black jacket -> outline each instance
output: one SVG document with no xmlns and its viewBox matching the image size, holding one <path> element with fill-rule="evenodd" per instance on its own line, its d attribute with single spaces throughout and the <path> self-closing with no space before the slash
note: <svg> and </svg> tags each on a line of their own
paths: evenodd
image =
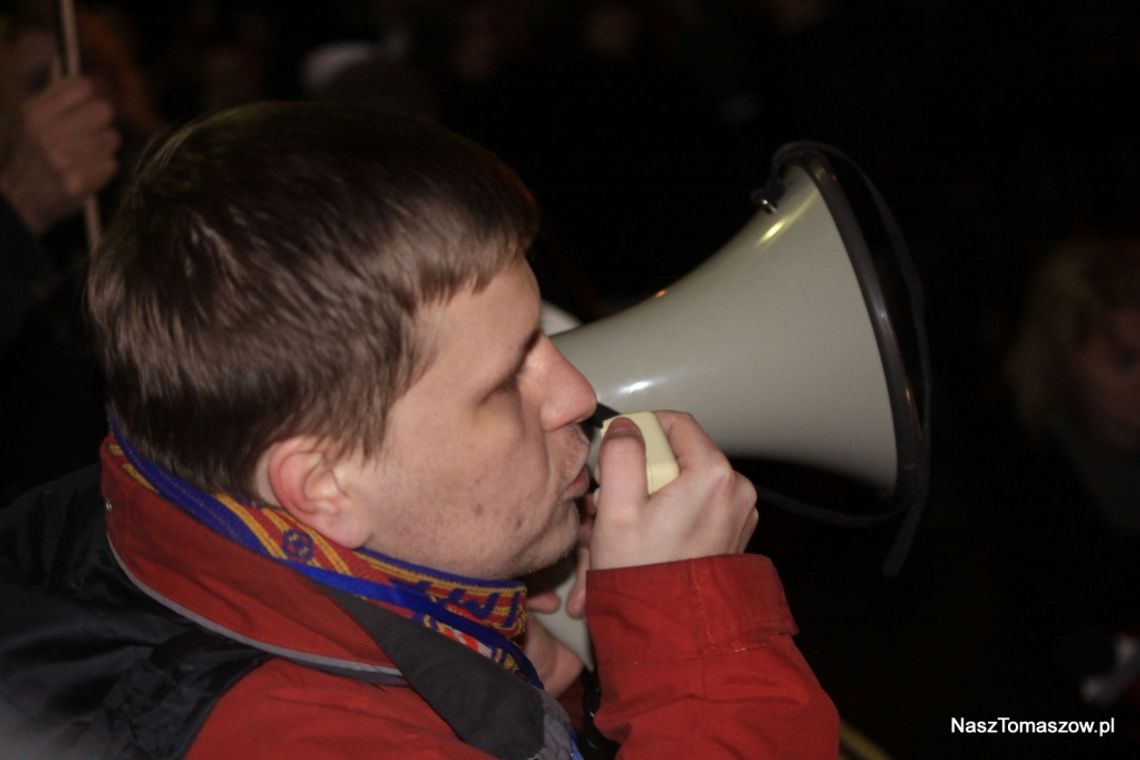
<svg viewBox="0 0 1140 760">
<path fill-rule="evenodd" d="M 27 758 L 172 758 L 184 755 L 216 700 L 236 681 L 270 655 L 203 630 L 140 593 L 122 573 L 106 540 L 98 468 L 92 467 L 26 494 L 0 513 L 0 691 L 0 756 Z"/>
</svg>

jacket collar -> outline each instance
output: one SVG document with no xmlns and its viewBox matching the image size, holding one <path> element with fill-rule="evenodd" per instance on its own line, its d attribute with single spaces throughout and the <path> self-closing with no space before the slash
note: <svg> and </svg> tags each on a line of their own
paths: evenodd
<svg viewBox="0 0 1140 760">
<path fill-rule="evenodd" d="M 169 608 L 222 635 L 312 667 L 370 681 L 409 684 L 452 727 L 461 740 L 500 758 L 578 758 L 566 713 L 552 697 L 471 650 L 355 596 L 316 585 L 288 567 L 273 562 L 212 532 L 160 497 L 115 463 L 105 445 L 101 454 L 108 540 L 122 569 L 139 588 Z"/>
<path fill-rule="evenodd" d="M 161 498 L 113 461 L 107 446 L 102 447 L 102 491 L 106 503 L 108 539 L 122 568 L 141 589 L 168 607 L 210 629 L 265 650 L 300 661 L 359 670 L 373 668 L 379 673 L 396 673 L 389 658 L 360 626 L 318 587 L 291 570 L 231 542 L 209 530 Z"/>
</svg>

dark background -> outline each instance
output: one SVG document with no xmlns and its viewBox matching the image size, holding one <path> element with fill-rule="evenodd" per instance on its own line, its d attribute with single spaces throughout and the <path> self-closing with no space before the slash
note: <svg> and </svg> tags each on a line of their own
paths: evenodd
<svg viewBox="0 0 1140 760">
<path fill-rule="evenodd" d="M 932 494 L 909 560 L 898 578 L 884 578 L 879 568 L 899 524 L 861 530 L 830 528 L 764 506 L 756 547 L 777 560 L 801 628 L 800 646 L 848 722 L 896 757 L 1131 757 L 1138 751 L 1125 739 L 951 736 L 950 718 L 1078 719 L 1092 714 L 1033 652 L 1031 637 L 1008 613 L 1011 592 L 993 570 L 1007 549 L 992 525 L 1017 474 L 1006 466 L 1011 419 L 999 369 L 1030 270 L 1064 237 L 1085 230 L 1136 233 L 1140 153 L 1133 111 L 1140 63 L 1140 11 L 1128 0 L 1012 2 L 971 0 L 574 2 L 506 0 L 474 2 L 259 2 L 123 0 L 80 4 L 111 19 L 145 77 L 154 106 L 172 124 L 216 108 L 258 98 L 339 97 L 378 101 L 437 119 L 496 150 L 530 183 L 548 218 L 534 260 L 548 298 L 587 320 L 604 316 L 671 282 L 717 249 L 753 213 L 748 194 L 763 183 L 773 151 L 787 140 L 809 138 L 834 144 L 856 160 L 881 188 L 899 220 L 924 283 L 934 372 Z M 302 84 L 305 57 L 322 45 L 345 39 L 375 44 L 388 51 L 382 65 L 316 93 Z M 35 434 L 22 439 L 21 451 L 64 436 L 69 423 L 36 410 Z M 90 434 L 69 457 L 36 453 L 35 462 L 61 473 L 95 452 Z M 36 468 L 14 467 L 4 474 L 8 493 L 42 480 Z M 740 463 L 750 475 L 764 477 L 762 464 Z M 114 189 L 101 200 L 113 212 Z"/>
</svg>

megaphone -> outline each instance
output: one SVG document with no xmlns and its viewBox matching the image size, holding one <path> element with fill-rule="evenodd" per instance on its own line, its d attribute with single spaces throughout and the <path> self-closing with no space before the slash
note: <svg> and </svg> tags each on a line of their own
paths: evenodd
<svg viewBox="0 0 1140 760">
<path fill-rule="evenodd" d="M 834 149 L 814 143 L 794 143 L 776 153 L 772 181 L 756 196 L 761 208 L 730 242 L 688 276 L 638 305 L 600 321 L 553 336 L 558 349 L 591 381 L 602 406 L 618 411 L 676 409 L 691 412 L 726 454 L 796 463 L 847 476 L 874 487 L 889 512 L 923 491 L 928 440 L 923 410 L 929 373 L 921 317 L 921 290 L 893 219 L 877 191 L 856 167 L 855 182 L 841 184 L 841 173 L 829 158 L 844 158 Z"/>
<path fill-rule="evenodd" d="M 617 315 L 553 336 L 554 343 L 591 382 L 603 407 L 618 412 L 671 408 L 690 412 L 727 454 L 804 465 L 870 485 L 880 498 L 828 510 L 778 495 L 768 499 L 813 516 L 848 525 L 871 525 L 908 510 L 909 514 L 887 564 L 896 572 L 907 549 L 926 493 L 929 464 L 929 361 L 922 316 L 921 287 L 896 222 L 877 189 L 859 167 L 829 145 L 801 142 L 779 149 L 768 185 L 754 196 L 760 207 L 751 219 L 718 253 L 673 285 Z"/>
</svg>

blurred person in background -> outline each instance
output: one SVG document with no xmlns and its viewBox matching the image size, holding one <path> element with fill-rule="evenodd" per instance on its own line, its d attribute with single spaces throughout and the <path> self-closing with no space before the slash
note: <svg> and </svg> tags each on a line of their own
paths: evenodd
<svg viewBox="0 0 1140 760">
<path fill-rule="evenodd" d="M 104 428 L 98 381 L 88 358 L 77 295 L 88 244 L 77 214 L 86 200 L 103 190 L 107 195 L 121 168 L 123 151 L 138 145 L 158 131 L 162 122 L 150 103 L 129 47 L 106 16 L 80 8 L 78 12 L 78 32 L 87 75 L 62 79 L 51 3 L 19 2 L 0 5 L 0 334 L 0 359 L 5 369 L 0 385 L 0 414 L 7 426 L 0 454 L 0 494 L 5 501 L 43 478 L 57 476 L 90 459 Z"/>
<path fill-rule="evenodd" d="M 1036 651 L 1044 679 L 1092 710 L 1107 710 L 1129 726 L 1135 741 L 1140 691 L 1140 605 L 1136 600 L 1136 579 L 1140 577 L 1140 239 L 1086 234 L 1060 245 L 1044 260 L 1031 285 L 1006 368 L 1018 419 L 1019 445 L 1013 448 L 1008 494 L 999 515 L 1004 576 L 1028 646 Z"/>
</svg>

